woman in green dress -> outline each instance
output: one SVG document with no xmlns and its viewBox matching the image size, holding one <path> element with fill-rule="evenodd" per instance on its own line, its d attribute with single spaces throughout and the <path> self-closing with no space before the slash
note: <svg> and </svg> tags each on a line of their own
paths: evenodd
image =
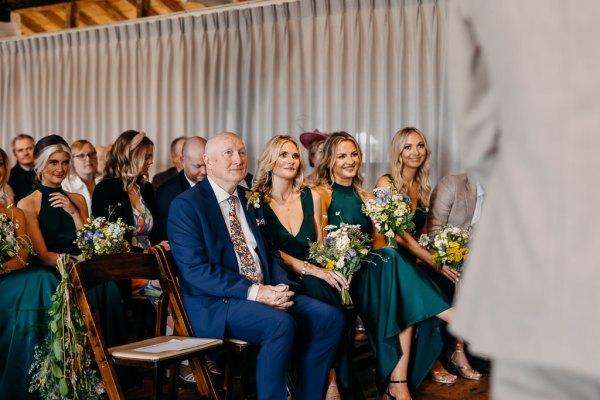
<svg viewBox="0 0 600 400">
<path fill-rule="evenodd" d="M 442 350 L 442 340 L 439 331 L 439 321 L 449 321 L 453 313 L 449 300 L 442 290 L 415 267 L 411 259 L 394 248 L 386 245 L 385 238 L 378 232 L 373 223 L 363 212 L 361 208 L 365 200 L 373 195 L 362 188 L 363 179 L 361 170 L 362 152 L 356 140 L 346 132 L 335 132 L 325 142 L 324 158 L 318 168 L 320 194 L 329 224 L 338 225 L 342 222 L 361 225 L 364 231 L 373 235 L 372 251 L 360 270 L 355 274 L 352 286 L 353 297 L 365 326 L 377 365 L 377 381 L 379 389 L 392 399 L 410 399 L 409 387 L 416 388 L 427 374 Z"/>
<path fill-rule="evenodd" d="M 29 370 L 33 360 L 35 345 L 42 341 L 45 334 L 44 327 L 48 308 L 51 304 L 51 297 L 59 283 L 50 269 L 42 267 L 28 267 L 28 256 L 25 245 L 21 245 L 18 254 L 8 259 L 2 253 L 3 262 L 0 266 L 0 328 L 0 387 L 0 392 L 3 398 L 12 399 L 38 399 L 37 394 L 32 394 L 28 391 L 30 379 Z M 27 243 L 25 214 L 18 207 L 0 205 L 0 213 L 11 221 L 14 232 L 14 237 L 19 238 L 22 244 Z M 10 170 L 8 158 L 4 150 L 0 149 L 0 187 L 4 186 Z M 9 232 L 2 232 L 4 236 Z"/>
<path fill-rule="evenodd" d="M 384 175 L 377 180 L 376 187 L 387 187 L 394 186 L 399 193 L 407 194 L 411 200 L 415 211 L 416 235 L 427 233 L 425 223 L 426 215 L 423 209 L 429 207 L 429 200 L 431 192 L 429 181 L 430 167 L 429 162 L 430 150 L 424 135 L 416 127 L 406 127 L 396 133 L 390 146 L 391 174 Z M 439 271 L 433 261 L 430 252 L 419 244 L 409 233 L 402 236 L 396 235 L 396 240 L 399 246 L 399 250 L 416 262 L 416 268 L 422 268 L 437 285 L 443 289 L 449 299 L 453 299 L 455 283 L 459 278 L 458 272 L 444 265 Z M 464 342 L 460 339 L 456 339 L 448 349 L 447 356 L 449 361 L 460 375 L 467 379 L 477 380 L 481 379 L 481 374 L 472 368 L 464 353 Z M 458 377 L 448 373 L 438 359 L 431 370 L 431 380 L 442 383 L 454 383 Z"/>
<path fill-rule="evenodd" d="M 81 253 L 75 242 L 77 232 L 88 218 L 87 207 L 84 197 L 79 194 L 66 192 L 60 187 L 68 172 L 71 158 L 70 148 L 64 139 L 57 135 L 49 135 L 39 140 L 34 147 L 34 168 L 40 182 L 28 196 L 19 201 L 19 207 L 25 212 L 28 233 L 31 238 L 38 263 L 48 267 L 55 267 L 59 255 L 63 253 L 77 255 Z M 99 317 L 107 345 L 112 346 L 124 343 L 127 338 L 125 316 L 118 288 L 114 282 L 109 282 L 93 289 L 90 293 L 92 303 L 100 307 Z"/>
<path fill-rule="evenodd" d="M 288 270 L 297 276 L 306 294 L 343 310 L 349 322 L 350 316 L 341 302 L 338 291 L 342 288 L 349 289 L 349 283 L 343 275 L 336 271 L 331 271 L 309 262 L 309 243 L 321 240 L 321 200 L 318 193 L 302 184 L 304 167 L 303 158 L 296 139 L 290 136 L 278 135 L 269 140 L 259 160 L 257 173 L 254 179 L 253 190 L 260 193 L 265 209 L 266 222 L 274 247 L 279 250 Z M 342 399 L 363 399 L 364 397 L 352 365 L 352 352 L 350 336 L 346 334 L 340 346 L 334 368 L 336 373 L 331 379 L 327 398 L 335 398 L 337 388 Z"/>
</svg>

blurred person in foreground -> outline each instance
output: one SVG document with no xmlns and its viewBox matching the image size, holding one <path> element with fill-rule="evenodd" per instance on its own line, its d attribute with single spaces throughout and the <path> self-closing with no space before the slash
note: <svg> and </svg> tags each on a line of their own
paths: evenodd
<svg viewBox="0 0 600 400">
<path fill-rule="evenodd" d="M 494 3 L 471 0 L 456 0 L 449 11 L 449 78 L 451 106 L 457 117 L 465 165 L 486 189 L 486 209 L 479 222 L 457 303 L 457 313 L 451 328 L 471 343 L 473 349 L 493 359 L 492 399 L 598 399 L 600 395 L 600 353 L 598 349 L 600 322 L 595 317 L 600 299 L 600 269 L 597 264 L 599 214 L 582 204 L 600 204 L 600 189 L 595 181 L 600 162 L 597 153 L 600 145 L 600 48 L 597 44 L 600 3 L 596 1 L 560 2 L 506 0 Z"/>
</svg>

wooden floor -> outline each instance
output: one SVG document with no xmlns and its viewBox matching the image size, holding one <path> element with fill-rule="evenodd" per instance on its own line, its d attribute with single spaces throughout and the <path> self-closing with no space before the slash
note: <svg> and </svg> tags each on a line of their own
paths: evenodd
<svg viewBox="0 0 600 400">
<path fill-rule="evenodd" d="M 489 376 L 485 375 L 481 381 L 473 381 L 460 378 L 454 385 L 440 384 L 426 379 L 418 390 L 412 394 L 413 400 L 485 400 L 489 399 Z M 369 400 L 382 399 L 375 388 L 373 365 L 366 365 L 358 371 L 360 380 L 366 397 Z M 151 386 L 150 381 L 144 381 L 145 386 L 135 388 L 127 392 L 127 399 L 138 400 L 149 399 Z M 196 400 L 200 398 L 194 385 L 181 381 L 178 398 L 181 400 Z"/>
</svg>

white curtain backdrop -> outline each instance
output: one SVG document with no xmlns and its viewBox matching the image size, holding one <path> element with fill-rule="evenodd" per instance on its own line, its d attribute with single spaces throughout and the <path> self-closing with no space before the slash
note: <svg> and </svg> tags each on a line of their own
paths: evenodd
<svg viewBox="0 0 600 400">
<path fill-rule="evenodd" d="M 282 133 L 298 136 L 301 132 L 316 129 L 327 131 L 345 130 L 357 136 L 365 153 L 365 171 L 368 185 L 388 170 L 388 148 L 393 133 L 407 125 L 416 126 L 426 134 L 433 151 L 433 181 L 442 174 L 460 170 L 457 140 L 450 118 L 445 92 L 445 13 L 447 0 L 298 0 L 277 4 L 271 1 L 226 8 L 211 12 L 180 13 L 165 17 L 4 41 L 0 41 L 0 117 L 1 147 L 10 151 L 10 140 L 15 134 L 24 132 L 38 138 L 50 133 L 59 133 L 69 141 L 84 137 L 96 144 L 109 144 L 125 129 L 144 130 L 155 143 L 155 172 L 169 165 L 168 144 L 177 135 L 197 135 L 208 137 L 225 130 L 237 132 L 244 138 L 249 152 L 249 170 L 254 170 L 262 147 L 273 134 Z"/>
</svg>

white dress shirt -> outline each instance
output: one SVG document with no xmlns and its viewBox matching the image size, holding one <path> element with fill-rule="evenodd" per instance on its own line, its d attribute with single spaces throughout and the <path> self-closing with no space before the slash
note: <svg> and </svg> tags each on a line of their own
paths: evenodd
<svg viewBox="0 0 600 400">
<path fill-rule="evenodd" d="M 484 198 L 485 192 L 482 185 L 478 182 L 477 181 L 476 198 L 476 204 L 471 223 L 471 225 L 475 225 L 478 221 L 481 215 L 481 212 Z"/>
<path fill-rule="evenodd" d="M 249 300 L 255 301 L 258 293 L 259 286 L 264 280 L 264 278 L 258 254 L 256 250 L 257 246 L 257 241 L 251 230 L 241 203 L 237 195 L 237 190 L 231 195 L 219 186 L 209 177 L 207 178 L 216 196 L 223 218 L 225 221 L 229 233 L 231 234 L 231 229 L 229 221 L 229 213 L 230 207 L 228 199 L 232 196 L 235 197 L 237 216 L 240 222 L 248 247 L 256 265 L 257 273 L 257 277 L 259 284 L 253 284 L 249 290 L 247 298 Z M 236 257 L 238 262 L 239 273 L 243 275 L 239 257 L 236 253 Z"/>
<path fill-rule="evenodd" d="M 87 187 L 78 175 L 74 174 L 69 174 L 66 179 L 64 179 L 61 185 L 63 190 L 68 192 L 81 194 L 85 199 L 88 211 L 88 216 L 92 217 L 91 216 L 91 195 Z M 102 180 L 102 177 L 96 176 L 94 179 L 96 184 Z"/>
</svg>

